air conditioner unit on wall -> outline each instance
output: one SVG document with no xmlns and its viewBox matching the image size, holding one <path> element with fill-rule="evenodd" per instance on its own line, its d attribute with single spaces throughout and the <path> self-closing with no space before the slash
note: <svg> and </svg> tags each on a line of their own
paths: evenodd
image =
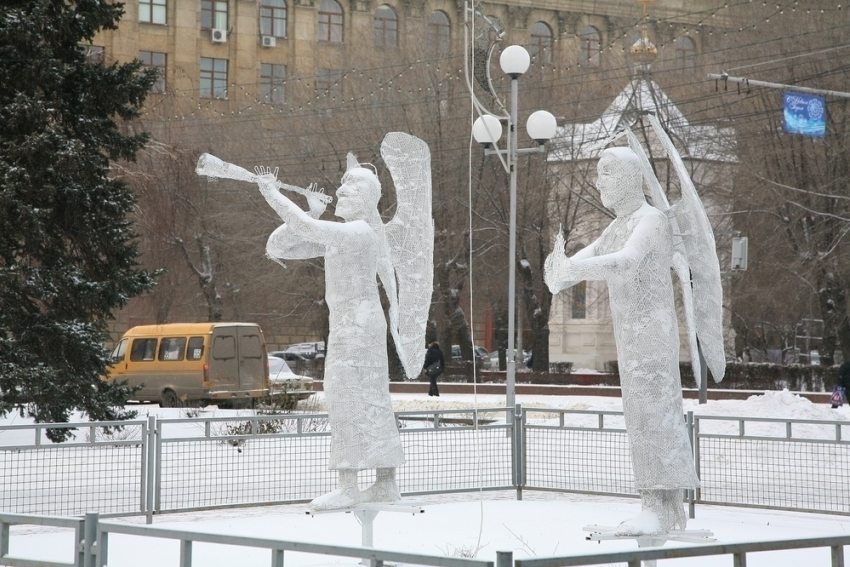
<svg viewBox="0 0 850 567">
<path fill-rule="evenodd" d="M 261 43 L 263 47 L 275 47 L 276 45 L 276 38 L 272 36 L 262 36 L 261 39 Z"/>
<path fill-rule="evenodd" d="M 227 31 L 222 29 L 211 29 L 211 41 L 214 43 L 227 43 Z"/>
</svg>

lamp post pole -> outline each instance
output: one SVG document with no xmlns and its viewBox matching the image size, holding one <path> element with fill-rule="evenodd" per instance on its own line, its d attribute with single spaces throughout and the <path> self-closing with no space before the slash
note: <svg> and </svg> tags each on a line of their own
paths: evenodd
<svg viewBox="0 0 850 567">
<path fill-rule="evenodd" d="M 509 232 L 509 281 L 508 324 L 508 342 L 506 376 L 506 403 L 508 408 L 515 408 L 515 400 L 516 358 L 515 345 L 516 297 L 516 219 L 517 197 L 517 145 L 518 85 L 518 75 L 514 73 L 511 77 L 510 121 L 507 136 L 507 158 L 509 170 L 510 209 Z"/>
<path fill-rule="evenodd" d="M 529 68 L 530 60 L 528 52 L 521 46 L 514 45 L 506 48 L 499 59 L 502 69 L 511 79 L 511 90 L 510 111 L 508 116 L 499 118 L 489 113 L 483 113 L 473 124 L 472 132 L 475 139 L 485 147 L 485 156 L 494 155 L 499 156 L 509 176 L 510 207 L 509 216 L 509 258 L 508 339 L 506 385 L 506 403 L 509 408 L 515 407 L 516 356 L 515 348 L 516 298 L 516 238 L 517 194 L 517 158 L 519 154 L 544 152 L 544 143 L 554 136 L 557 124 L 553 115 L 546 111 L 538 110 L 530 115 L 526 127 L 531 138 L 537 143 L 536 147 L 519 149 L 517 140 L 518 100 L 518 79 Z M 491 145 L 496 146 L 502 131 L 500 119 L 508 121 L 506 149 L 489 149 Z"/>
</svg>

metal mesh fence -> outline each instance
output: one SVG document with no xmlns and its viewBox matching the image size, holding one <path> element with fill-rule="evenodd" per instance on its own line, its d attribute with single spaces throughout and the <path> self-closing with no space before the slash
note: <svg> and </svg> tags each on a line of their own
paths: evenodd
<svg viewBox="0 0 850 567">
<path fill-rule="evenodd" d="M 794 421 L 770 422 L 759 420 L 749 426 L 755 431 L 750 435 L 743 433 L 745 420 L 722 420 L 713 418 L 715 429 L 722 429 L 724 424 L 740 429 L 739 435 L 727 435 L 715 433 L 698 433 L 698 449 L 701 484 L 698 500 L 703 502 L 843 513 L 850 513 L 850 495 L 847 491 L 847 472 L 850 468 L 850 442 L 840 440 L 840 430 L 836 435 L 835 422 Z M 806 433 L 820 438 L 793 438 L 791 426 L 796 425 Z M 771 425 L 780 431 L 769 431 Z M 837 438 L 825 438 L 830 433 Z"/>
<path fill-rule="evenodd" d="M 325 415 L 299 416 L 294 414 L 237 418 L 161 420 L 158 427 L 160 440 L 157 511 L 165 511 L 230 505 L 309 500 L 334 489 L 337 481 L 336 473 L 327 469 L 331 438 Z M 487 425 L 475 431 L 471 412 L 437 412 L 435 428 L 434 413 L 411 412 L 399 415 L 406 462 L 397 472 L 401 493 L 446 492 L 478 488 L 504 488 L 512 486 L 511 473 L 512 454 L 509 428 L 504 422 L 505 410 L 501 410 L 502 425 Z M 358 479 L 364 488 L 374 481 L 374 471 L 363 471 Z"/>
<path fill-rule="evenodd" d="M 401 437 L 405 452 L 406 462 L 398 471 L 400 490 L 404 493 L 445 492 L 477 489 L 507 488 L 513 486 L 512 471 L 513 456 L 512 451 L 511 427 L 507 423 L 507 410 L 483 410 L 476 416 L 469 412 L 448 411 L 440 413 L 430 423 L 418 421 L 415 428 L 404 427 L 401 431 Z M 417 411 L 398 414 L 402 422 L 421 418 L 425 416 Z"/>
<path fill-rule="evenodd" d="M 330 446 L 330 436 L 324 416 L 303 416 L 291 417 L 283 416 L 253 416 L 231 419 L 199 419 L 161 420 L 158 425 L 160 442 L 157 510 L 166 511 L 217 506 L 293 501 L 309 499 L 335 488 L 336 479 L 326 467 Z"/>
<path fill-rule="evenodd" d="M 562 411 L 525 409 L 524 439 L 525 459 L 525 487 L 543 489 L 614 494 L 636 494 L 627 437 L 618 414 L 581 411 Z M 558 425 L 543 425 L 556 420 Z M 539 424 L 529 422 L 535 420 L 543 422 Z M 605 415 L 611 416 L 606 424 Z"/>
<path fill-rule="evenodd" d="M 66 515 L 77 515 L 92 511 L 98 511 L 103 514 L 118 513 L 136 513 L 142 511 L 145 454 L 142 441 L 144 425 L 124 423 L 121 431 L 88 427 L 75 433 L 74 439 L 62 444 L 49 444 L 44 438 L 45 426 L 9 428 L 2 432 L 14 437 L 33 439 L 35 444 L 0 446 L 0 509 L 9 512 Z"/>
<path fill-rule="evenodd" d="M 310 500 L 336 487 L 336 473 L 326 470 L 331 438 L 325 414 L 288 414 L 277 416 L 168 419 L 156 420 L 156 435 L 146 435 L 148 422 L 124 422 L 122 431 L 87 423 L 63 425 L 78 428 L 69 442 L 50 444 L 44 433 L 48 425 L 0 427 L 0 511 L 74 515 L 96 510 L 103 514 L 133 514 L 147 511 L 145 490 L 154 487 L 154 510 L 165 511 L 222 506 Z M 513 472 L 520 446 L 524 488 L 626 495 L 635 495 L 627 437 L 620 413 L 526 408 L 518 442 L 513 434 L 513 413 L 507 410 L 402 412 L 398 415 L 406 462 L 397 472 L 402 494 L 415 494 L 515 487 Z M 850 456 L 850 426 L 843 422 L 697 416 L 694 426 L 696 460 L 701 479 L 700 502 L 843 513 L 850 514 L 850 493 L 845 488 Z M 360 479 L 363 488 L 373 481 L 373 471 L 364 471 Z"/>
</svg>

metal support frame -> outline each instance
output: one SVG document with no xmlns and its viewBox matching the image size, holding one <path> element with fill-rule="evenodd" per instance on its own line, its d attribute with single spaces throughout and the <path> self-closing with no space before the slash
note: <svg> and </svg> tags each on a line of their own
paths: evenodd
<svg viewBox="0 0 850 567">
<path fill-rule="evenodd" d="M 398 501 L 389 503 L 373 503 L 363 504 L 350 508 L 334 510 L 326 510 L 318 511 L 308 510 L 307 514 L 313 516 L 318 514 L 337 513 L 353 513 L 361 526 L 361 547 L 366 548 L 374 548 L 374 520 L 381 511 L 408 513 L 415 515 L 419 513 L 424 513 L 424 502 Z M 375 567 L 373 559 L 363 558 L 359 564 L 370 567 Z"/>
</svg>

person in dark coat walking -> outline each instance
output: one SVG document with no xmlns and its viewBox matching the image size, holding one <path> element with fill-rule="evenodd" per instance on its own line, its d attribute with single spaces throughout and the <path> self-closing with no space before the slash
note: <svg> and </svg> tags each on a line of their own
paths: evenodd
<svg viewBox="0 0 850 567">
<path fill-rule="evenodd" d="M 437 341 L 433 341 L 428 347 L 426 354 L 423 368 L 423 372 L 426 373 L 430 381 L 429 396 L 439 396 L 436 378 L 443 373 L 445 365 L 444 357 Z"/>
<path fill-rule="evenodd" d="M 838 407 L 842 404 L 844 398 L 850 390 L 850 361 L 844 363 L 839 367 L 838 376 L 838 380 L 835 388 L 842 388 L 844 392 L 840 392 L 841 400 L 832 399 L 832 408 L 834 409 Z M 834 389 L 833 396 L 836 394 Z"/>
</svg>

